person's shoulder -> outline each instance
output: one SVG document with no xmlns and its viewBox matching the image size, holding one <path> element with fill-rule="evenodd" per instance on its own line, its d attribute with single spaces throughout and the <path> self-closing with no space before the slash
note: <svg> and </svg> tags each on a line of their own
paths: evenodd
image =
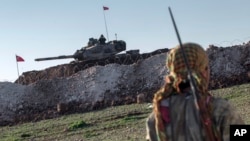
<svg viewBox="0 0 250 141">
<path fill-rule="evenodd" d="M 234 106 L 231 102 L 225 99 L 216 97 L 217 98 L 213 98 L 212 105 L 213 114 L 215 117 L 219 117 L 219 118 L 223 117 L 227 119 L 227 121 L 231 123 L 231 124 L 235 123 L 233 124 L 243 124 L 244 122 L 240 116 L 240 115 Z"/>
<path fill-rule="evenodd" d="M 231 105 L 229 101 L 225 99 L 218 97 L 213 97 L 212 100 L 213 105 L 217 107 L 217 106 L 220 107 L 227 107 Z"/>
<path fill-rule="evenodd" d="M 215 111 L 216 112 L 220 113 L 227 112 L 232 112 L 236 110 L 234 106 L 230 103 L 231 102 L 227 100 L 219 97 L 213 97 L 212 103 L 212 107 Z"/>
<path fill-rule="evenodd" d="M 217 102 L 228 103 L 229 103 L 229 101 L 223 98 L 219 97 L 212 97 L 213 101 L 217 103 Z"/>
</svg>

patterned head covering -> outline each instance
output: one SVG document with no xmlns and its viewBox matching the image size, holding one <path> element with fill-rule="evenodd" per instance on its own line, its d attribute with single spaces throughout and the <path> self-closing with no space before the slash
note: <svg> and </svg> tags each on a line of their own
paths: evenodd
<svg viewBox="0 0 250 141">
<path fill-rule="evenodd" d="M 186 55 L 187 61 L 190 68 L 193 76 L 197 82 L 200 89 L 200 90 L 204 92 L 207 91 L 207 87 L 209 82 L 206 80 L 202 74 L 204 70 L 208 69 L 208 57 L 206 53 L 203 48 L 199 45 L 194 43 L 185 43 L 187 44 L 183 44 L 183 49 Z M 179 84 L 184 81 L 184 82 L 187 81 L 187 68 L 185 64 L 182 52 L 180 46 L 175 47 L 177 48 L 172 49 L 168 55 L 167 60 L 167 64 L 166 64 L 171 74 L 168 76 L 173 78 L 168 78 L 173 80 L 172 85 L 179 93 L 180 91 L 178 87 Z"/>
<path fill-rule="evenodd" d="M 187 68 L 185 64 L 182 52 L 180 46 L 178 46 L 172 49 L 171 49 L 167 57 L 167 60 L 166 65 L 169 70 L 170 74 L 166 76 L 166 80 L 165 86 L 161 88 L 158 92 L 155 93 L 153 101 L 154 106 L 154 110 L 156 122 L 156 129 L 158 136 L 159 140 L 163 141 L 167 140 L 165 132 L 165 127 L 163 122 L 162 119 L 160 111 L 160 103 L 163 99 L 167 98 L 171 95 L 173 94 L 177 94 L 181 93 L 181 89 L 180 89 L 179 85 L 184 82 L 184 83 L 188 81 L 187 76 Z M 196 81 L 198 91 L 203 95 L 201 96 L 205 96 L 209 95 L 208 90 L 208 82 L 207 78 L 204 77 L 202 73 L 207 69 L 208 69 L 208 57 L 206 53 L 203 48 L 199 45 L 194 43 L 186 43 L 184 44 L 183 45 L 183 49 L 186 55 L 187 61 L 190 67 L 193 78 L 194 76 L 195 83 Z"/>
</svg>

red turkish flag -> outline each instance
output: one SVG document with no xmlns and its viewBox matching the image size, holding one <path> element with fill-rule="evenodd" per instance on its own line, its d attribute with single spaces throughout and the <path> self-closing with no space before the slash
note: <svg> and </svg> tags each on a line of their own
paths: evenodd
<svg viewBox="0 0 250 141">
<path fill-rule="evenodd" d="M 19 62 L 24 62 L 24 59 L 21 57 L 17 55 L 16 56 L 16 61 Z"/>
<path fill-rule="evenodd" d="M 103 6 L 103 10 L 109 10 L 109 7 Z"/>
</svg>

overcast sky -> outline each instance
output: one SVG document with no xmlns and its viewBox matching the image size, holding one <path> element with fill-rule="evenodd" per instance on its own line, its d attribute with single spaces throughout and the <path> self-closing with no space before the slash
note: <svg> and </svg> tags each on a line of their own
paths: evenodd
<svg viewBox="0 0 250 141">
<path fill-rule="evenodd" d="M 148 52 L 163 48 L 171 48 L 178 44 L 178 41 L 169 15 L 168 8 L 170 6 L 174 15 L 177 25 L 179 29 L 182 42 L 195 42 L 200 44 L 205 48 L 212 44 L 224 47 L 239 44 L 250 41 L 250 7 L 250 0 L 243 0 L 182 0 L 0 0 L 0 46 L 1 50 L 0 55 L 0 64 L 1 68 L 0 73 L 0 81 L 13 81 L 18 78 L 15 54 L 21 56 L 26 61 L 18 63 L 20 76 L 25 71 L 40 70 L 49 67 L 73 61 L 72 59 L 37 62 L 33 61 L 36 58 L 63 55 L 70 55 L 87 44 L 89 37 L 99 38 L 101 34 L 106 36 L 106 32 L 104 18 L 104 13 L 106 18 L 109 40 L 114 40 L 116 33 L 119 40 L 124 40 L 127 44 L 127 50 L 134 49 L 140 49 L 141 52 Z M 103 11 L 103 6 L 109 7 L 109 10 Z"/>
</svg>

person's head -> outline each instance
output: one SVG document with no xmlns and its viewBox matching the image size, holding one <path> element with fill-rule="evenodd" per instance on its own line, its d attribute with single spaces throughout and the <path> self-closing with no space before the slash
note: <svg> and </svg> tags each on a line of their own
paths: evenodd
<svg viewBox="0 0 250 141">
<path fill-rule="evenodd" d="M 166 98 L 167 98 L 173 94 L 180 94 L 184 92 L 189 91 L 189 81 L 187 77 L 188 75 L 187 67 L 184 60 L 182 49 L 178 46 L 170 50 L 167 56 L 166 66 L 169 70 L 169 75 L 166 76 L 166 82 L 164 86 L 158 91 L 154 94 L 153 104 L 155 116 L 156 130 L 159 137 L 160 138 L 164 139 L 166 138 L 165 129 L 162 125 L 164 125 L 161 113 L 161 101 Z M 183 50 L 186 55 L 187 61 L 191 70 L 192 75 L 197 85 L 197 89 L 201 95 L 205 97 L 211 95 L 208 93 L 209 73 L 209 66 L 208 57 L 206 53 L 203 48 L 199 45 L 194 43 L 187 43 L 183 44 Z"/>
<path fill-rule="evenodd" d="M 203 91 L 201 92 L 207 91 L 210 77 L 209 62 L 208 57 L 204 49 L 199 45 L 195 43 L 186 43 L 184 44 L 183 45 L 183 50 L 186 55 L 187 61 L 189 66 L 191 70 L 191 72 L 198 86 L 199 90 Z M 188 73 L 186 65 L 184 59 L 182 50 L 179 45 L 178 46 L 170 50 L 170 52 L 168 53 L 166 65 L 169 70 L 170 74 L 166 77 L 166 83 L 172 84 L 173 88 L 175 88 L 177 92 L 181 92 L 182 90 L 181 86 L 187 84 L 188 84 L 188 79 L 187 77 Z"/>
</svg>

